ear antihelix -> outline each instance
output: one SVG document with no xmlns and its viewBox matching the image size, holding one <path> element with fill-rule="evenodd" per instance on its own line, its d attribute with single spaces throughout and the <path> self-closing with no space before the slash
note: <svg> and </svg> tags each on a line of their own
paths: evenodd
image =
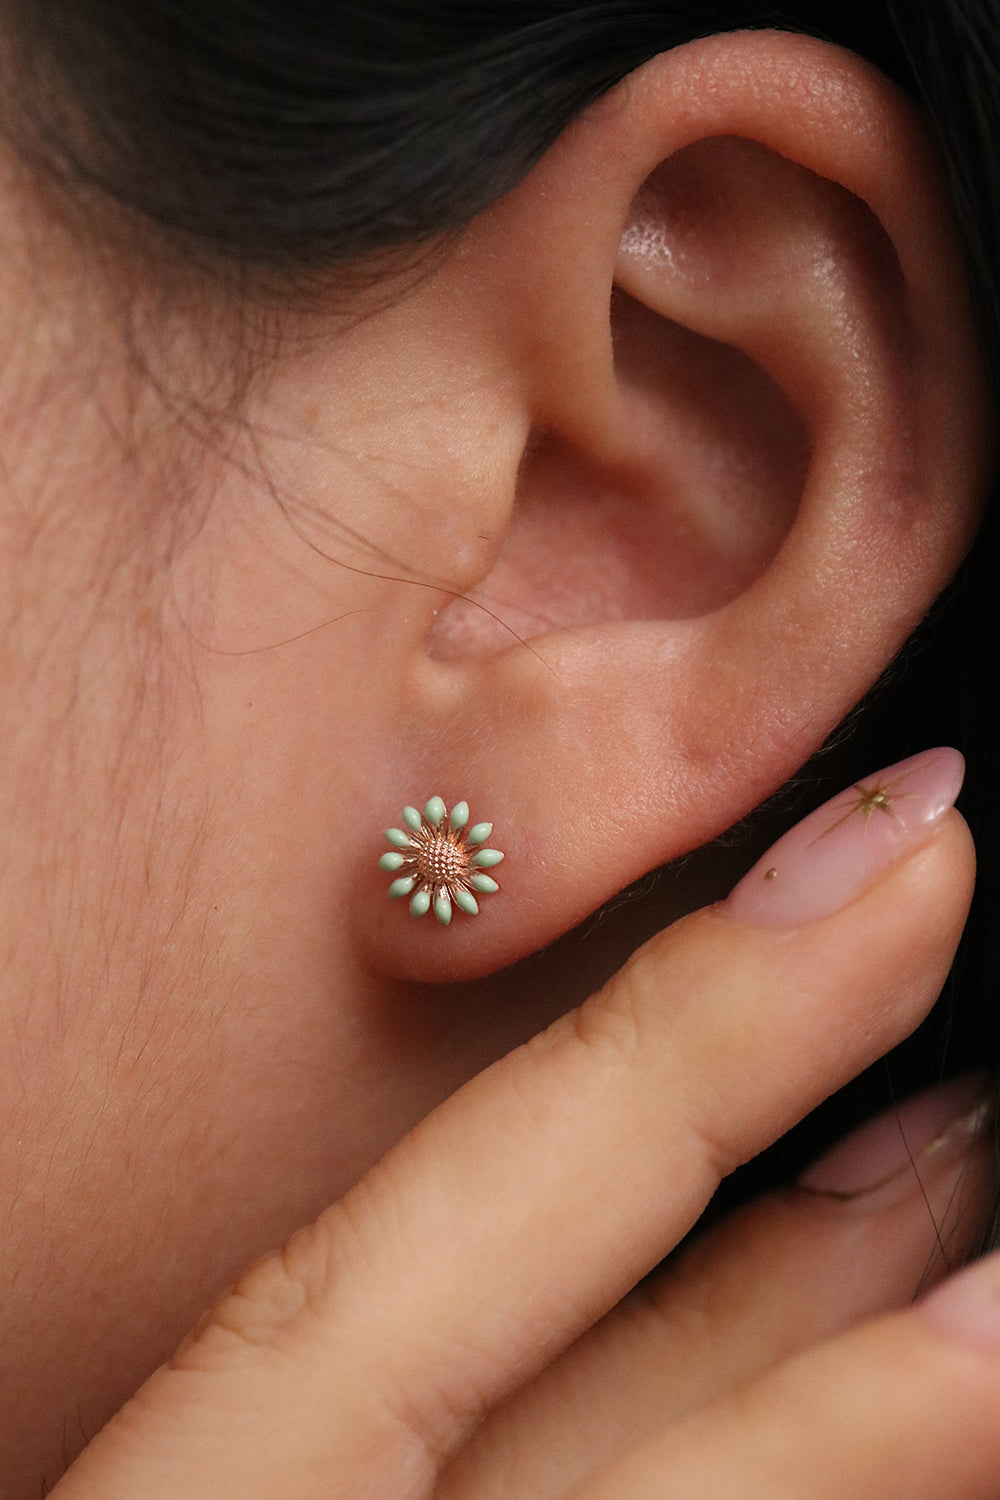
<svg viewBox="0 0 1000 1500">
<path fill-rule="evenodd" d="M 822 414 L 845 377 L 855 382 L 859 359 L 869 363 L 905 340 L 911 318 L 899 263 L 891 242 L 870 207 L 843 187 L 751 140 L 725 137 L 695 142 L 663 162 L 636 194 L 621 240 L 616 270 L 617 284 L 654 311 L 708 337 L 736 346 L 770 373 L 807 419 Z"/>
</svg>

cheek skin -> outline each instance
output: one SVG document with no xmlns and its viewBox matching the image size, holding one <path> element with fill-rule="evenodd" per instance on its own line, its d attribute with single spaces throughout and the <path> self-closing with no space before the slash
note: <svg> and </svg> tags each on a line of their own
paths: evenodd
<svg viewBox="0 0 1000 1500">
<path fill-rule="evenodd" d="M 165 773 L 159 768 L 144 781 L 136 770 L 107 842 L 98 831 L 113 824 L 106 808 L 73 843 L 74 801 L 61 805 L 64 857 L 55 900 L 26 856 L 0 885 L 3 930 L 21 932 L 18 958 L 7 965 L 0 1050 L 0 1198 L 7 1205 L 1 1243 L 0 1386 L 6 1393 L 0 1435 L 0 1500 L 37 1491 L 39 1473 L 53 1483 L 62 1465 L 172 1350 L 224 1285 L 340 1195 L 407 1128 L 479 1068 L 544 1024 L 552 995 L 524 993 L 514 1006 L 447 989 L 417 993 L 368 980 L 343 957 L 322 867 L 290 883 L 284 856 L 271 862 L 252 849 L 282 848 L 286 830 L 254 820 L 251 808 L 211 809 L 194 835 L 180 839 L 182 794 L 175 790 L 174 840 L 158 840 L 158 861 L 143 860 L 152 807 L 163 798 Z M 174 789 L 194 774 L 179 747 L 170 773 Z M 191 759 L 211 781 L 202 743 L 189 739 Z M 39 798 L 37 820 L 51 826 L 56 800 Z M 242 870 L 238 901 L 215 899 L 232 885 L 234 866 Z M 79 779 L 92 806 L 101 777 Z M 293 925 L 289 904 L 309 912 L 303 927 Z"/>
</svg>

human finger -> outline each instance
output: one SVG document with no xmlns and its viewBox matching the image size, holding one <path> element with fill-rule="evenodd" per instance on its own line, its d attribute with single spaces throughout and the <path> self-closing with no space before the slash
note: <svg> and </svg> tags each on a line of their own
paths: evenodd
<svg viewBox="0 0 1000 1500">
<path fill-rule="evenodd" d="M 176 1356 L 102 1434 L 63 1483 L 63 1496 L 212 1493 L 213 1500 L 291 1493 L 326 1497 L 334 1478 L 344 1494 L 422 1495 L 486 1411 L 536 1374 L 649 1271 L 695 1219 L 722 1177 L 913 1028 L 938 993 L 964 919 L 972 878 L 972 852 L 965 824 L 946 808 L 957 787 L 954 752 L 929 752 L 913 769 L 884 776 L 884 787 L 909 786 L 875 823 L 861 814 L 856 789 L 799 827 L 798 845 L 772 855 L 787 880 L 766 881 L 765 910 L 744 921 L 746 899 L 693 915 L 652 941 L 590 1002 L 462 1088 L 395 1148 L 347 1197 L 244 1277 Z"/>
<path fill-rule="evenodd" d="M 944 1283 L 918 1308 L 874 1321 L 798 1357 L 718 1403 L 690 1415 L 662 1437 L 630 1453 L 594 1479 L 569 1492 L 573 1500 L 666 1500 L 739 1495 L 741 1500 L 844 1500 L 994 1500 L 1000 1490 L 1000 1264 L 995 1255 Z"/>
<path fill-rule="evenodd" d="M 490 1414 L 442 1477 L 434 1500 L 498 1500 L 514 1494 L 554 1500 L 625 1450 L 656 1435 L 677 1418 L 747 1382 L 792 1355 L 876 1314 L 904 1305 L 966 1257 L 978 1241 L 994 1173 L 992 1113 L 980 1076 L 950 1082 L 865 1125 L 806 1173 L 800 1185 L 767 1195 L 704 1234 L 664 1272 L 652 1277 L 511 1400 Z"/>
</svg>

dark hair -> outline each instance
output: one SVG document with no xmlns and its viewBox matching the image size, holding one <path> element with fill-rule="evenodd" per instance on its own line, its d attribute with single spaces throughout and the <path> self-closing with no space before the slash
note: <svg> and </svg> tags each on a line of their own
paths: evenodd
<svg viewBox="0 0 1000 1500">
<path fill-rule="evenodd" d="M 616 0 L 564 5 L 528 0 L 489 3 L 331 0 L 146 0 L 134 6 L 115 0 L 7 0 L 17 102 L 49 162 L 76 180 L 91 180 L 165 226 L 182 229 L 229 255 L 281 265 L 354 259 L 384 247 L 419 241 L 463 223 L 519 178 L 579 110 L 650 56 L 698 36 L 737 28 L 783 26 L 827 36 L 868 56 L 891 75 L 944 105 L 942 118 L 951 133 L 956 107 L 980 96 L 963 86 L 938 97 L 939 58 L 951 55 L 955 84 L 969 85 L 966 29 L 978 27 L 985 46 L 990 24 L 977 18 L 983 5 L 909 5 L 898 27 L 887 5 L 868 5 L 864 21 L 831 22 L 826 4 L 759 5 L 740 0 L 668 0 L 647 4 Z M 968 131 L 959 128 L 955 141 L 962 163 L 970 162 Z M 929 18 L 948 11 L 950 28 Z"/>
<path fill-rule="evenodd" d="M 1000 388 L 1000 0 L 878 0 L 844 9 L 816 0 L 769 6 L 730 0 L 602 0 L 557 5 L 542 0 L 372 0 L 140 0 L 7 0 L 6 126 L 19 148 L 76 191 L 89 187 L 118 200 L 185 244 L 229 262 L 293 275 L 312 266 L 356 263 L 379 252 L 419 246 L 461 226 L 520 178 L 576 113 L 650 56 L 695 37 L 738 28 L 782 27 L 823 37 L 868 57 L 921 103 L 939 140 L 958 214 L 988 370 Z M 997 508 L 948 598 L 857 722 L 858 775 L 876 733 L 900 756 L 942 739 L 960 745 L 970 764 L 964 808 L 979 838 L 982 878 L 950 997 L 894 1064 L 901 1092 L 946 1071 L 1000 1058 L 1000 1033 L 995 1016 L 1000 988 L 1000 658 L 995 635 Z"/>
</svg>

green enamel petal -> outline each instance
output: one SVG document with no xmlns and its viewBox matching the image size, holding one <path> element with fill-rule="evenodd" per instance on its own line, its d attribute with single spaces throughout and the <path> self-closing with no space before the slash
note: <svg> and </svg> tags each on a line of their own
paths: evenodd
<svg viewBox="0 0 1000 1500">
<path fill-rule="evenodd" d="M 390 885 L 389 890 L 389 896 L 395 898 L 408 896 L 413 890 L 416 880 L 414 876 L 405 876 L 393 881 Z"/>
<path fill-rule="evenodd" d="M 437 919 L 441 924 L 446 926 L 450 924 L 452 917 L 452 907 L 451 902 L 446 895 L 441 895 L 434 902 L 434 913 Z"/>
<path fill-rule="evenodd" d="M 385 829 L 385 837 L 388 842 L 397 848 L 411 848 L 410 838 L 408 834 L 402 830 L 395 828 Z"/>
<path fill-rule="evenodd" d="M 453 830 L 458 830 L 465 827 L 468 821 L 469 815 L 469 807 L 467 802 L 461 801 L 454 806 L 450 815 L 450 825 Z"/>
<path fill-rule="evenodd" d="M 413 897 L 410 903 L 410 912 L 413 917 L 422 917 L 429 911 L 431 903 L 430 893 L 425 889 L 420 889 Z"/>
<path fill-rule="evenodd" d="M 424 815 L 427 821 L 434 825 L 439 824 L 446 815 L 447 809 L 442 799 L 434 795 L 427 803 L 424 810 Z"/>
<path fill-rule="evenodd" d="M 475 874 L 469 879 L 469 883 L 473 888 L 481 893 L 488 894 L 496 893 L 500 888 L 497 882 L 487 875 L 483 874 Z"/>
<path fill-rule="evenodd" d="M 491 822 L 481 822 L 473 826 L 469 831 L 467 837 L 467 843 L 471 845 L 485 843 L 492 833 L 493 825 Z"/>
<path fill-rule="evenodd" d="M 421 815 L 416 808 L 409 805 L 403 808 L 402 816 L 404 821 L 409 828 L 414 831 L 419 831 L 422 825 Z"/>
<path fill-rule="evenodd" d="M 472 857 L 472 865 L 483 868 L 490 868 L 499 864 L 505 857 L 501 851 L 493 849 L 479 849 Z"/>
<path fill-rule="evenodd" d="M 462 890 L 457 890 L 455 894 L 455 902 L 460 908 L 464 912 L 473 917 L 478 914 L 479 908 L 474 896 L 469 892 Z"/>
<path fill-rule="evenodd" d="M 402 853 L 396 852 L 386 852 L 378 861 L 379 868 L 385 871 L 398 871 L 405 863 L 405 857 Z"/>
</svg>

